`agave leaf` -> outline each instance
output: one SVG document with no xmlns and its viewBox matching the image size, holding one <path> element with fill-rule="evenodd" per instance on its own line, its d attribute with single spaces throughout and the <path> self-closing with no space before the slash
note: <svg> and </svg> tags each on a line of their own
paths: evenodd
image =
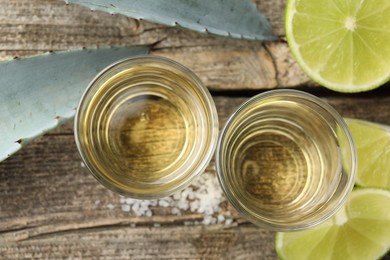
<svg viewBox="0 0 390 260">
<path fill-rule="evenodd" d="M 189 29 L 200 32 L 204 32 L 222 36 L 230 36 L 236 38 L 242 38 L 254 40 L 275 40 L 276 38 L 272 33 L 271 27 L 267 20 L 257 9 L 254 3 L 249 0 L 167 0 L 161 1 L 157 0 L 132 0 L 128 1 L 120 0 L 65 0 L 66 3 L 74 3 L 88 7 L 92 10 L 98 10 L 108 12 L 113 14 L 117 13 L 136 19 L 144 19 L 149 21 L 171 26 L 177 25 Z"/>
<path fill-rule="evenodd" d="M 0 102 L 1 106 L 0 115 L 0 161 L 8 157 L 34 138 L 43 134 L 56 126 L 62 121 L 73 117 L 78 103 L 81 96 L 90 81 L 104 68 L 115 61 L 131 56 L 149 53 L 149 46 L 138 46 L 127 48 L 87 49 L 46 54 L 28 58 L 16 59 L 0 62 Z"/>
</svg>

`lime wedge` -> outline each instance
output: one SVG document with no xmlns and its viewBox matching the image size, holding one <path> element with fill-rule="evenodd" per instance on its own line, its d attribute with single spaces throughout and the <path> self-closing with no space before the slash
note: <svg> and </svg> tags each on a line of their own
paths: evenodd
<svg viewBox="0 0 390 260">
<path fill-rule="evenodd" d="M 390 0 L 288 0 L 286 8 L 285 27 L 288 44 L 296 60 L 309 77 L 327 88 L 342 92 L 357 92 L 366 91 L 379 86 L 390 79 Z"/>
<path fill-rule="evenodd" d="M 303 231 L 284 233 L 277 233 L 276 238 L 276 251 L 281 259 L 297 259 L 301 260 L 308 259 L 352 259 L 357 260 L 362 259 L 366 260 L 373 259 L 377 259 L 387 253 L 390 248 L 390 191 L 378 189 L 359 189 L 352 192 L 346 204 L 332 218 L 316 227 Z"/>
<path fill-rule="evenodd" d="M 358 158 L 358 168 L 356 182 L 357 186 L 365 187 L 384 188 L 390 190 L 390 128 L 385 126 L 361 120 L 351 119 L 345 119 L 348 125 L 356 146 Z"/>
</svg>

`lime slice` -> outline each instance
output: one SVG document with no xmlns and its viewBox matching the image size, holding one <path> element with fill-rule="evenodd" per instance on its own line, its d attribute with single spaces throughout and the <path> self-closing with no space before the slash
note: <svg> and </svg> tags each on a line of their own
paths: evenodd
<svg viewBox="0 0 390 260">
<path fill-rule="evenodd" d="M 287 233 L 277 233 L 276 238 L 276 251 L 281 259 L 297 259 L 301 260 L 308 259 L 349 259 L 360 260 L 377 259 L 387 253 L 390 248 L 390 191 L 378 189 L 359 189 L 353 191 L 344 207 L 339 210 L 332 218 L 317 227 L 302 231 Z"/>
<path fill-rule="evenodd" d="M 386 82 L 390 77 L 390 0 L 289 0 L 286 8 L 285 27 L 288 43 L 295 58 L 307 75 L 325 87 L 342 92 L 357 92 L 370 90 Z"/>
<path fill-rule="evenodd" d="M 351 119 L 345 119 L 348 125 L 355 143 L 358 157 L 358 168 L 356 182 L 357 186 L 365 187 L 384 188 L 390 190 L 390 128 L 385 126 L 361 120 Z"/>
</svg>

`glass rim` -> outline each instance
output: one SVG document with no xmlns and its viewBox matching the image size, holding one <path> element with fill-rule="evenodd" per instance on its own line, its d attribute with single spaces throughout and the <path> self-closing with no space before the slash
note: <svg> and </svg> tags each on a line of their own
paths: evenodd
<svg viewBox="0 0 390 260">
<path fill-rule="evenodd" d="M 219 124 L 217 110 L 213 99 L 209 91 L 197 75 L 192 71 L 181 63 L 165 57 L 147 54 L 149 55 L 140 55 L 120 60 L 111 64 L 97 74 L 90 82 L 82 95 L 77 107 L 74 120 L 74 136 L 79 155 L 88 170 L 102 185 L 111 190 L 122 195 L 137 199 L 156 199 L 168 196 L 188 186 L 198 175 L 204 171 L 213 157 L 217 145 L 218 137 L 218 128 Z M 113 74 L 114 75 L 139 64 L 153 64 L 164 65 L 164 69 L 170 70 L 171 69 L 181 71 L 186 79 L 190 80 L 199 94 L 197 98 L 206 105 L 202 108 L 204 115 L 200 115 L 204 118 L 208 134 L 209 142 L 202 146 L 202 153 L 197 150 L 196 155 L 193 160 L 197 162 L 197 167 L 195 167 L 191 173 L 175 176 L 176 178 L 183 177 L 181 181 L 175 184 L 169 183 L 162 185 L 163 189 L 158 191 L 151 189 L 151 192 L 147 192 L 139 193 L 131 192 L 122 188 L 105 178 L 104 175 L 94 169 L 90 164 L 89 156 L 86 155 L 81 141 L 80 130 L 81 119 L 83 112 L 81 108 L 90 101 L 87 99 L 92 97 L 91 91 L 100 89 L 102 85 L 99 80 L 114 70 L 122 65 L 124 66 L 121 70 Z M 201 114 L 197 108 L 196 113 Z"/>
<path fill-rule="evenodd" d="M 329 104 L 325 101 L 309 93 L 300 90 L 290 89 L 273 89 L 256 95 L 243 102 L 230 116 L 221 130 L 215 153 L 215 166 L 218 179 L 222 189 L 228 200 L 240 213 L 242 215 L 250 221 L 258 226 L 277 231 L 296 231 L 305 229 L 316 226 L 332 217 L 345 203 L 354 186 L 357 168 L 357 157 L 355 144 L 349 129 L 342 116 Z M 327 111 L 335 120 L 340 126 L 347 139 L 348 143 L 349 151 L 351 155 L 351 167 L 350 176 L 335 207 L 328 211 L 320 217 L 308 223 L 289 224 L 268 222 L 255 216 L 245 207 L 244 207 L 228 187 L 229 183 L 224 172 L 221 161 L 222 161 L 222 148 L 227 137 L 227 132 L 240 114 L 254 103 L 260 100 L 264 100 L 273 97 L 293 97 L 312 102 L 317 106 Z"/>
</svg>

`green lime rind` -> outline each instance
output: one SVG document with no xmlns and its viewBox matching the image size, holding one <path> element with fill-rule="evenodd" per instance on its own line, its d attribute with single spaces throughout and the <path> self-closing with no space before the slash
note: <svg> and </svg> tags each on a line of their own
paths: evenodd
<svg viewBox="0 0 390 260">
<path fill-rule="evenodd" d="M 362 92 L 377 88 L 390 80 L 390 47 L 388 43 L 390 39 L 390 2 L 382 0 L 364 1 L 353 0 L 348 2 L 321 0 L 287 0 L 285 19 L 285 29 L 288 44 L 296 61 L 306 74 L 314 81 L 327 88 L 340 92 Z"/>
<path fill-rule="evenodd" d="M 277 233 L 275 243 L 276 252 L 281 259 L 291 260 L 298 259 L 302 260 L 307 259 L 378 259 L 390 251 L 390 206 L 390 191 L 382 189 L 356 189 L 351 194 L 347 202 L 342 209 L 338 212 L 332 218 L 316 227 L 302 231 L 286 233 Z"/>
<path fill-rule="evenodd" d="M 368 188 L 381 188 L 390 190 L 390 127 L 362 120 L 346 118 L 345 120 L 349 128 L 355 143 L 358 160 L 358 169 L 355 184 L 361 187 Z"/>
</svg>

